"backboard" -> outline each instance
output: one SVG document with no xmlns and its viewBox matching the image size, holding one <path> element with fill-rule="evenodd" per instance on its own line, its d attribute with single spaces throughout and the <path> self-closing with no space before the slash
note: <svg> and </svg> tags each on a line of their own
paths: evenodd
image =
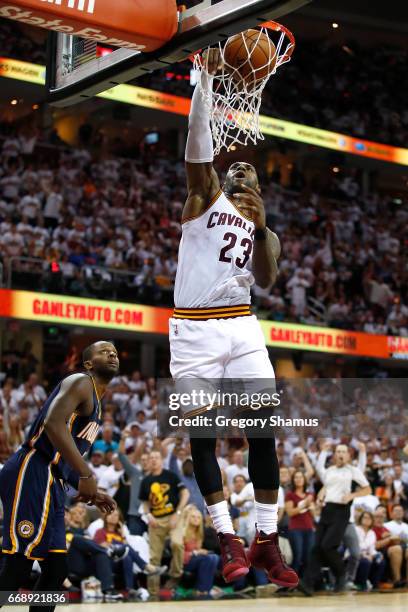
<svg viewBox="0 0 408 612">
<path fill-rule="evenodd" d="M 55 106 L 66 106 L 80 102 L 116 85 L 127 82 L 147 73 L 168 66 L 185 59 L 198 50 L 209 45 L 214 44 L 232 35 L 270 20 L 274 20 L 303 6 L 312 0 L 204 0 L 193 8 L 179 13 L 178 31 L 171 40 L 154 52 L 146 53 L 123 48 L 101 49 L 100 44 L 91 39 L 85 39 L 58 32 L 51 32 L 49 36 L 46 83 L 48 91 L 48 101 Z"/>
</svg>

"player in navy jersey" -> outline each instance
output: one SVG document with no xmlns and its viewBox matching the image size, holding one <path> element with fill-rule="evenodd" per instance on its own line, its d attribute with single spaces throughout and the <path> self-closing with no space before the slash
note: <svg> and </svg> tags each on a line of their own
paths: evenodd
<svg viewBox="0 0 408 612">
<path fill-rule="evenodd" d="M 68 483 L 78 490 L 77 500 L 94 504 L 104 513 L 110 513 L 116 506 L 115 502 L 107 495 L 98 491 L 96 480 L 84 457 L 97 436 L 101 421 L 101 399 L 110 381 L 120 371 L 117 350 L 111 342 L 99 341 L 86 348 L 83 354 L 84 373 L 72 374 L 59 383 L 49 397 L 32 425 L 24 443 L 6 463 L 0 473 L 0 494 L 4 511 L 3 534 L 3 552 L 5 560 L 0 576 L 0 591 L 15 591 L 27 582 L 34 560 L 38 560 L 41 567 L 41 575 L 35 589 L 39 591 L 60 591 L 67 575 L 66 548 L 64 517 L 64 484 Z M 54 606 L 49 606 L 48 611 L 54 610 Z"/>
</svg>

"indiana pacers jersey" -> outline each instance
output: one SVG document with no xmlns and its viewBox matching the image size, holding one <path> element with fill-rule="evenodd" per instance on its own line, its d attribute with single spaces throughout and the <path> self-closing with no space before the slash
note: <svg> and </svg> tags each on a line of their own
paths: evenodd
<svg viewBox="0 0 408 612">
<path fill-rule="evenodd" d="M 44 423 L 50 407 L 54 399 L 59 392 L 62 383 L 59 383 L 48 398 L 29 431 L 23 447 L 28 450 L 35 448 L 39 453 L 43 455 L 47 461 L 51 462 L 55 476 L 59 478 L 66 479 L 72 468 L 63 460 L 50 441 L 44 430 Z M 91 414 L 87 416 L 80 415 L 75 412 L 71 415 L 67 425 L 77 447 L 82 456 L 87 453 L 97 436 L 101 423 L 101 409 L 100 402 L 98 398 L 93 378 L 91 378 L 93 385 L 93 410 Z"/>
<path fill-rule="evenodd" d="M 250 288 L 254 281 L 251 268 L 254 231 L 254 224 L 249 218 L 245 217 L 220 189 L 205 211 L 199 216 L 188 219 L 182 224 L 182 236 L 179 249 L 178 264 L 174 295 L 176 316 L 179 309 L 212 308 L 217 307 L 250 305 Z"/>
<path fill-rule="evenodd" d="M 67 478 L 72 469 L 60 456 L 44 431 L 44 423 L 50 406 L 60 389 L 61 382 L 50 395 L 32 426 L 24 443 L 5 464 L 0 473 L 0 495 L 4 509 L 3 528 L 3 554 L 21 553 L 31 560 L 42 560 L 50 553 L 66 553 L 66 543 L 64 519 L 64 500 L 65 496 L 62 481 Z M 74 412 L 67 425 L 81 455 L 88 451 L 96 436 L 101 422 L 101 409 L 94 382 L 91 377 L 94 386 L 93 397 L 93 412 L 88 416 L 82 416 Z"/>
</svg>

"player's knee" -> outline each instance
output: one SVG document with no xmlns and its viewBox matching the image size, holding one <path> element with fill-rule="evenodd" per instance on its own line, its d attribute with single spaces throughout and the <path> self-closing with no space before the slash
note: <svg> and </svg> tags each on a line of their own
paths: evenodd
<svg viewBox="0 0 408 612">
<path fill-rule="evenodd" d="M 269 457 L 276 457 L 276 448 L 275 441 L 274 437 L 262 438 L 254 438 L 248 437 L 247 440 L 248 440 L 249 452 L 255 457 L 259 455 L 261 456 L 265 456 L 265 453 Z"/>
<path fill-rule="evenodd" d="M 28 559 L 23 554 L 15 553 L 15 554 L 3 556 L 3 563 L 0 568 L 0 590 L 4 590 L 7 588 L 15 590 L 20 586 L 25 586 L 29 584 L 29 579 L 33 563 L 33 561 Z"/>
<path fill-rule="evenodd" d="M 250 478 L 253 483 L 255 489 L 277 490 L 279 487 L 279 466 L 275 446 L 275 441 L 273 437 L 270 438 L 248 438 L 249 451 L 248 468 Z"/>
<path fill-rule="evenodd" d="M 190 437 L 190 444 L 193 461 L 195 460 L 199 460 L 204 457 L 209 457 L 216 456 L 216 438 L 198 438 Z"/>
<path fill-rule="evenodd" d="M 59 590 L 68 574 L 68 565 L 67 554 L 61 553 L 50 553 L 46 559 L 40 563 L 42 573 L 41 578 L 41 587 L 45 590 Z"/>
<path fill-rule="evenodd" d="M 207 496 L 222 490 L 222 482 L 221 473 L 216 456 L 216 438 L 191 438 L 190 440 L 192 459 L 193 457 L 194 471 L 197 483 L 203 496 Z"/>
</svg>

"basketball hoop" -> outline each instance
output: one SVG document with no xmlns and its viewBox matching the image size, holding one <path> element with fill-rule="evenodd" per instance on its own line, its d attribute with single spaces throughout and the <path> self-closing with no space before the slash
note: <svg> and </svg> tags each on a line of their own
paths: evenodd
<svg viewBox="0 0 408 612">
<path fill-rule="evenodd" d="M 259 33 L 255 38 L 250 39 L 250 47 L 245 31 L 218 44 L 223 64 L 221 71 L 213 76 L 213 89 L 209 91 L 201 87 L 201 78 L 198 79 L 197 87 L 200 87 L 204 100 L 210 111 L 212 133 L 214 142 L 214 154 L 217 155 L 224 148 L 228 151 L 233 150 L 232 146 L 238 144 L 245 146 L 250 142 L 255 144 L 264 137 L 260 130 L 259 117 L 262 93 L 269 79 L 281 65 L 290 61 L 295 45 L 294 35 L 287 29 L 275 21 L 265 22 L 259 29 L 250 31 Z M 245 60 L 232 64 L 229 51 L 232 39 L 236 39 L 242 37 L 238 42 L 240 48 L 246 51 Z M 263 64 L 259 64 L 259 58 L 253 66 L 254 51 L 261 42 L 264 48 L 266 40 L 268 55 L 264 54 L 265 60 Z M 194 69 L 200 74 L 205 69 L 202 51 L 193 56 Z"/>
</svg>

